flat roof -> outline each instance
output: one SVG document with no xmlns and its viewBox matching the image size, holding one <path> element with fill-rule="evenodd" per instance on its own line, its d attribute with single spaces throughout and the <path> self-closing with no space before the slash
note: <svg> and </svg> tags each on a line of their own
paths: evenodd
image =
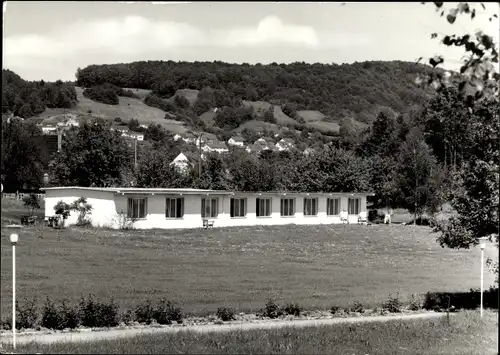
<svg viewBox="0 0 500 355">
<path fill-rule="evenodd" d="M 73 189 L 82 190 L 107 192 L 111 192 L 127 194 L 147 193 L 172 194 L 180 193 L 185 194 L 212 194 L 235 195 L 243 194 L 264 195 L 273 195 L 300 194 L 314 196 L 325 196 L 323 195 L 340 196 L 350 195 L 355 196 L 374 196 L 374 192 L 312 192 L 290 191 L 258 191 L 254 192 L 250 191 L 215 190 L 205 189 L 181 188 L 146 188 L 124 187 L 86 187 L 71 186 L 67 187 L 52 187 L 42 188 L 41 191 L 65 190 L 69 190 Z"/>
</svg>

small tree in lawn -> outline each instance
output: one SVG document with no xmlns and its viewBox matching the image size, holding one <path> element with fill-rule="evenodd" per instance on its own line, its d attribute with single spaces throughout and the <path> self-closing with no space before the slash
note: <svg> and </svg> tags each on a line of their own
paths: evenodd
<svg viewBox="0 0 500 355">
<path fill-rule="evenodd" d="M 85 197 L 81 197 L 75 201 L 71 204 L 70 209 L 79 213 L 77 223 L 78 226 L 80 226 L 88 224 L 87 216 L 90 215 L 93 208 L 88 202 L 87 204 L 87 200 Z"/>
<path fill-rule="evenodd" d="M 69 216 L 71 212 L 71 206 L 63 201 L 61 199 L 54 207 L 55 214 L 60 217 L 60 221 L 62 218 L 62 226 L 64 226 L 64 222 Z"/>
<path fill-rule="evenodd" d="M 24 197 L 23 202 L 25 207 L 29 209 L 30 211 L 30 216 L 33 216 L 34 212 L 40 208 L 39 200 L 35 194 L 31 194 L 28 196 Z"/>
</svg>

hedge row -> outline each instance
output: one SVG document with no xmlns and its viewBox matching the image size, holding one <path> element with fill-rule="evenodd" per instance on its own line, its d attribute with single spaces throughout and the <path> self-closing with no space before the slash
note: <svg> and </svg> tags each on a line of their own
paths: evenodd
<svg viewBox="0 0 500 355">
<path fill-rule="evenodd" d="M 182 323 L 184 316 L 182 309 L 171 302 L 161 299 L 156 303 L 147 301 L 135 307 L 135 309 L 120 313 L 119 308 L 113 299 L 101 302 L 96 300 L 90 294 L 88 298 L 82 297 L 78 305 L 68 305 L 67 301 L 62 301 L 57 304 L 47 298 L 40 312 L 35 302 L 26 300 L 22 306 L 17 304 L 16 329 L 35 329 L 39 327 L 58 330 L 67 329 L 73 329 L 81 326 L 90 328 L 101 327 L 114 327 L 121 323 L 128 324 L 135 322 L 146 324 L 156 323 L 167 325 L 175 322 Z M 470 292 L 454 293 L 427 293 L 422 304 L 420 298 L 413 295 L 410 301 L 405 306 L 397 294 L 389 297 L 381 306 L 380 313 L 399 313 L 406 309 L 416 311 L 422 309 L 438 311 L 465 309 L 475 309 L 479 307 L 480 298 L 478 290 L 471 289 Z M 299 316 L 303 311 L 300 305 L 292 303 L 285 305 L 279 305 L 274 299 L 269 299 L 263 308 L 256 313 L 258 317 L 275 319 L 286 315 Z M 485 308 L 498 309 L 498 288 L 491 288 L 484 292 L 483 304 Z M 365 307 L 358 301 L 350 308 L 331 307 L 330 314 L 365 313 Z M 221 307 L 217 309 L 216 316 L 222 321 L 230 321 L 235 319 L 235 309 L 227 307 Z M 2 321 L 2 328 L 11 330 L 11 320 Z"/>
</svg>

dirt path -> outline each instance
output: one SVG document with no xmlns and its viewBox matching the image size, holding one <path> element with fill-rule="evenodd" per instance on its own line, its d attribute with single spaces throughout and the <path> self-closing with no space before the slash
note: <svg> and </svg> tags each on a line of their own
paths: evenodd
<svg viewBox="0 0 500 355">
<path fill-rule="evenodd" d="M 75 332 L 61 333 L 35 334 L 18 334 L 16 338 L 16 343 L 19 344 L 33 342 L 45 343 L 64 342 L 76 342 L 102 340 L 129 337 L 140 335 L 164 333 L 174 333 L 182 331 L 188 331 L 204 333 L 215 332 L 222 332 L 238 330 L 267 329 L 290 327 L 308 327 L 324 325 L 343 324 L 348 324 L 364 322 L 381 322 L 393 320 L 404 320 L 436 318 L 446 316 L 442 313 L 424 313 L 422 314 L 416 314 L 396 316 L 376 316 L 362 317 L 344 318 L 297 320 L 283 321 L 261 321 L 253 323 L 248 322 L 242 323 L 231 323 L 219 325 L 167 326 L 160 327 L 117 329 L 98 331 Z M 12 335 L 3 335 L 0 339 L 0 343 L 8 344 L 12 343 Z"/>
</svg>

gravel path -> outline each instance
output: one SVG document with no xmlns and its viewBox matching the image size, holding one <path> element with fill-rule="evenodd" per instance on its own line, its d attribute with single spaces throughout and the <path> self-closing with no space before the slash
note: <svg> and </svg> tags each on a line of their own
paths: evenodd
<svg viewBox="0 0 500 355">
<path fill-rule="evenodd" d="M 16 338 L 16 343 L 19 344 L 33 342 L 45 343 L 64 342 L 76 342 L 102 340 L 129 337 L 140 335 L 164 333 L 174 333 L 182 331 L 189 331 L 202 333 L 217 332 L 224 332 L 237 330 L 268 329 L 288 327 L 296 327 L 296 328 L 338 324 L 348 324 L 364 322 L 381 322 L 393 320 L 404 320 L 436 318 L 446 316 L 444 313 L 423 313 L 421 314 L 415 314 L 395 316 L 378 316 L 342 318 L 321 319 L 265 321 L 253 322 L 231 323 L 216 325 L 168 326 L 159 327 L 137 328 L 114 329 L 98 331 L 75 332 L 38 334 L 34 333 L 28 333 L 18 334 Z M 8 344 L 12 343 L 12 335 L 3 335 L 0 339 L 0 343 Z"/>
</svg>

